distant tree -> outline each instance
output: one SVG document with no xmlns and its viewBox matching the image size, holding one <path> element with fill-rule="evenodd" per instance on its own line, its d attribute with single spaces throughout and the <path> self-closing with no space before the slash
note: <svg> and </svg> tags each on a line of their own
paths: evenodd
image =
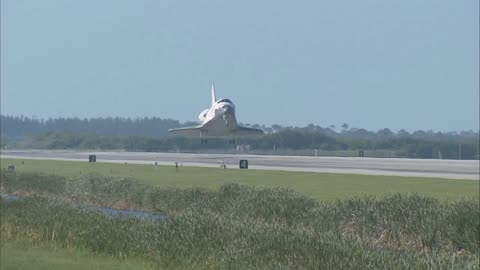
<svg viewBox="0 0 480 270">
<path fill-rule="evenodd" d="M 341 127 L 343 128 L 341 129 L 347 130 L 349 126 L 347 123 L 343 123 Z"/>
<path fill-rule="evenodd" d="M 312 131 L 316 130 L 316 126 L 315 125 L 311 123 L 312 124 L 310 124 L 304 128 L 308 129 L 306 130 Z"/>
<path fill-rule="evenodd" d="M 377 132 L 377 135 L 380 137 L 393 137 L 395 135 L 390 129 L 386 128 L 384 129 L 382 129 Z"/>
<path fill-rule="evenodd" d="M 406 137 L 410 135 L 406 130 L 402 129 L 398 131 L 397 134 L 399 137 Z"/>
<path fill-rule="evenodd" d="M 425 131 L 421 130 L 416 130 L 418 131 L 413 132 L 412 136 L 418 138 L 423 138 L 427 137 L 427 133 Z"/>
<path fill-rule="evenodd" d="M 274 132 L 274 130 L 270 127 L 265 127 L 264 131 L 268 134 L 270 134 Z"/>
<path fill-rule="evenodd" d="M 283 127 L 277 124 L 273 124 L 272 127 L 272 129 L 276 132 L 277 132 L 283 129 Z"/>
<path fill-rule="evenodd" d="M 352 128 L 347 131 L 342 133 L 342 136 L 345 136 L 351 138 L 365 138 L 365 139 L 369 138 L 373 138 L 375 137 L 375 133 L 368 131 L 364 129 L 354 128 Z"/>
<path fill-rule="evenodd" d="M 471 131 L 473 130 L 470 130 L 466 131 L 461 131 L 459 135 L 463 137 L 465 137 L 474 138 L 478 140 L 479 138 L 479 133 L 477 132 Z"/>
</svg>

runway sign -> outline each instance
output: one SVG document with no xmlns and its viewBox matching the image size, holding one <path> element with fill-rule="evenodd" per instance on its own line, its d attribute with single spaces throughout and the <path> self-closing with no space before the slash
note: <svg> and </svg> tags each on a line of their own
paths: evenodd
<svg viewBox="0 0 480 270">
<path fill-rule="evenodd" d="M 242 169 L 248 169 L 248 160 L 240 160 L 239 164 L 239 168 Z"/>
</svg>

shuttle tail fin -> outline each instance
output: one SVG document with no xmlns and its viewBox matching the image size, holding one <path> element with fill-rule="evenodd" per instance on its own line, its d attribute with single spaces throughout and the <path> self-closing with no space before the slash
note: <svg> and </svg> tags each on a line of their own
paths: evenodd
<svg viewBox="0 0 480 270">
<path fill-rule="evenodd" d="M 214 85 L 212 84 L 211 92 L 212 100 L 212 107 L 216 102 L 216 98 Z"/>
</svg>

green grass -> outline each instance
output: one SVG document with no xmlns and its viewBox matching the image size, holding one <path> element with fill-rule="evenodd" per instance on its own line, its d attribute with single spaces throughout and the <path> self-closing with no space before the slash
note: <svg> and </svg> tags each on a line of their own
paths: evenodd
<svg viewBox="0 0 480 270">
<path fill-rule="evenodd" d="M 478 197 L 480 186 L 479 181 L 466 180 L 385 176 L 380 176 L 295 172 L 290 172 L 255 170 L 246 170 L 192 167 L 180 167 L 177 172 L 174 166 L 162 166 L 127 164 L 77 162 L 65 161 L 31 160 L 24 160 L 23 166 L 20 159 L 1 159 L 1 167 L 5 168 L 9 165 L 15 165 L 19 172 L 42 172 L 48 174 L 54 174 L 69 177 L 84 175 L 94 172 L 103 175 L 115 177 L 132 177 L 146 184 L 161 187 L 201 187 L 216 191 L 223 184 L 236 183 L 267 187 L 282 187 L 289 188 L 319 200 L 329 200 L 341 198 L 349 198 L 360 195 L 378 195 L 382 196 L 392 193 L 417 193 L 441 199 L 453 200 L 463 197 Z"/>
<path fill-rule="evenodd" d="M 152 208 L 165 210 L 170 216 L 169 220 L 157 222 L 135 218 L 112 218 L 92 208 L 74 207 L 63 200 L 61 194 L 50 194 L 46 197 L 35 197 L 14 201 L 0 200 L 2 216 L 0 227 L 2 241 L 24 241 L 35 246 L 41 245 L 80 250 L 87 250 L 93 254 L 129 260 L 134 259 L 152 263 L 161 268 L 196 269 L 471 269 L 478 261 L 480 237 L 480 210 L 477 200 L 460 200 L 456 202 L 449 202 L 418 195 L 395 194 L 380 198 L 368 197 L 320 202 L 286 189 L 272 189 L 232 184 L 223 186 L 217 192 L 203 189 L 167 189 L 144 186 L 133 180 L 122 179 L 118 180 L 91 175 L 77 180 L 66 198 L 83 194 L 91 199 L 100 198 L 115 201 L 121 198 L 135 207 L 137 198 L 154 201 Z M 35 258 L 29 258 L 25 264 L 30 266 L 35 264 Z M 48 183 L 48 176 L 36 175 Z M 3 184 L 15 183 L 13 179 Z"/>
<path fill-rule="evenodd" d="M 0 198 L 0 234 L 2 243 L 23 243 L 32 250 L 39 246 L 51 247 L 52 260 L 45 259 L 42 263 L 50 270 L 49 264 L 66 268 L 69 262 L 55 259 L 73 251 L 70 257 L 89 262 L 87 254 L 91 254 L 107 267 L 115 267 L 118 258 L 132 263 L 131 268 L 153 266 L 168 269 L 473 269 L 479 260 L 480 234 L 480 211 L 478 197 L 463 198 L 457 194 L 456 200 L 445 200 L 423 195 L 399 193 L 338 198 L 334 200 L 317 200 L 291 189 L 263 187 L 251 185 L 227 184 L 218 188 L 184 187 L 165 187 L 128 177 L 108 176 L 97 173 L 63 176 L 25 170 L 11 173 L 1 169 L 1 193 L 24 194 L 27 198 L 11 201 Z M 170 219 L 158 222 L 136 218 L 116 218 L 106 215 L 92 207 L 82 207 L 82 204 L 147 210 L 168 215 Z M 23 268 L 35 268 L 42 255 L 24 258 Z"/>
<path fill-rule="evenodd" d="M 41 245 L 33 246 L 29 243 L 22 241 L 3 241 L 1 248 L 1 252 L 0 269 L 5 270 L 27 270 L 31 269 L 40 270 L 54 270 L 58 269 L 81 270 L 87 269 L 96 270 L 137 269 L 141 270 L 145 269 L 158 269 L 158 267 L 154 267 L 144 261 L 132 259 L 121 259 L 109 257 L 102 255 L 94 255 L 92 252 L 73 249 L 58 248 L 53 245 Z"/>
</svg>

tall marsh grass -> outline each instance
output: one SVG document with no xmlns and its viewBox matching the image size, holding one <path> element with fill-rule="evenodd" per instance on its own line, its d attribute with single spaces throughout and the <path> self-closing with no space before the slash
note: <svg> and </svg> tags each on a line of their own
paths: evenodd
<svg viewBox="0 0 480 270">
<path fill-rule="evenodd" d="M 287 189 L 271 189 L 231 184 L 222 186 L 218 192 L 195 188 L 187 189 L 168 189 L 152 187 L 127 178 L 118 179 L 97 175 L 90 175 L 69 179 L 46 175 L 2 173 L 2 191 L 22 193 L 28 190 L 28 198 L 15 201 L 1 200 L 1 238 L 30 241 L 32 245 L 53 244 L 67 248 L 87 249 L 97 253 L 121 258 L 136 257 L 153 261 L 166 268 L 197 269 L 468 269 L 478 267 L 480 236 L 480 208 L 478 199 L 461 199 L 455 202 L 447 202 L 414 194 L 393 194 L 380 198 L 367 196 L 343 200 L 320 202 Z M 132 208 L 164 213 L 171 217 L 166 221 L 152 221 L 136 218 L 114 218 L 94 209 L 81 207 L 82 204 Z"/>
</svg>

